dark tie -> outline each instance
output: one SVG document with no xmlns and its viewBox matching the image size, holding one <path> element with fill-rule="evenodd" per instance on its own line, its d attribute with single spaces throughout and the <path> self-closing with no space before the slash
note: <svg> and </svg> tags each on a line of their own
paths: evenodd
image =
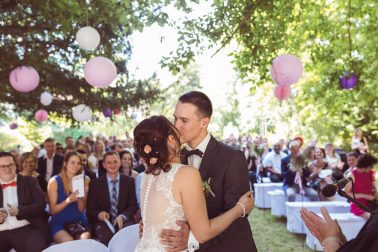
<svg viewBox="0 0 378 252">
<path fill-rule="evenodd" d="M 5 184 L 1 184 L 2 189 L 6 189 L 8 187 L 12 187 L 12 186 L 16 187 L 17 185 L 15 181 L 12 181 L 12 182 Z"/>
<path fill-rule="evenodd" d="M 185 148 L 184 147 L 183 152 L 184 156 L 186 160 L 191 156 L 194 155 L 196 155 L 202 158 L 203 158 L 204 153 L 201 150 L 197 149 L 192 150 L 188 150 Z"/>
<path fill-rule="evenodd" d="M 117 216 L 118 210 L 118 203 L 117 190 L 116 190 L 118 179 L 110 181 L 113 183 L 112 192 L 111 205 L 110 214 L 113 221 Z"/>
</svg>

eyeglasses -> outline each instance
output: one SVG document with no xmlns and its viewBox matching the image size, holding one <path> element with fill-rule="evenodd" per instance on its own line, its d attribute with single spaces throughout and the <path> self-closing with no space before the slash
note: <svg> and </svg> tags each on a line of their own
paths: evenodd
<svg viewBox="0 0 378 252">
<path fill-rule="evenodd" d="M 16 167 L 16 164 L 12 163 L 13 164 L 4 165 L 0 165 L 0 170 L 5 170 L 7 168 L 11 169 Z"/>
</svg>

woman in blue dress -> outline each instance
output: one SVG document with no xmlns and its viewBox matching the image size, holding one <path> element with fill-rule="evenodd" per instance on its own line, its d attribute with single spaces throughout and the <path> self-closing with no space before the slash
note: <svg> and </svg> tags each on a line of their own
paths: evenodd
<svg viewBox="0 0 378 252">
<path fill-rule="evenodd" d="M 80 156 L 77 152 L 68 152 L 65 156 L 63 166 L 60 174 L 51 178 L 48 184 L 48 196 L 50 213 L 52 216 L 49 225 L 50 232 L 55 243 L 61 243 L 78 239 L 87 239 L 91 238 L 87 226 L 87 220 L 85 212 L 87 197 L 87 190 L 89 182 L 89 177 L 84 177 L 85 182 L 84 182 L 86 190 L 85 196 L 80 198 L 78 196 L 78 192 L 73 192 L 72 187 L 72 178 L 77 175 L 83 172 L 82 162 Z"/>
</svg>

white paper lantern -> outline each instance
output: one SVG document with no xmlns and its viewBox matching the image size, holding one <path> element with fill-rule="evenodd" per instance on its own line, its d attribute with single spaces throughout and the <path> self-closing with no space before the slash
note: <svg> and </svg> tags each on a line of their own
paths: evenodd
<svg viewBox="0 0 378 252">
<path fill-rule="evenodd" d="M 100 35 L 97 30 L 90 26 L 88 26 L 80 28 L 76 34 L 76 40 L 81 48 L 85 50 L 91 50 L 96 49 L 100 42 Z"/>
<path fill-rule="evenodd" d="M 92 116 L 92 111 L 89 107 L 84 104 L 80 104 L 72 108 L 73 112 L 73 118 L 78 121 L 81 122 L 83 122 L 91 120 Z"/>
<path fill-rule="evenodd" d="M 41 104 L 45 105 L 43 106 L 48 106 L 52 103 L 53 97 L 50 93 L 45 91 L 45 92 L 42 93 L 40 99 Z"/>
</svg>

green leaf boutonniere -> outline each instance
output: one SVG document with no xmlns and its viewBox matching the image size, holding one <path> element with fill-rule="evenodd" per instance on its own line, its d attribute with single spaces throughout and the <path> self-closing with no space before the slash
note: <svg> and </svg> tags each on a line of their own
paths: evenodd
<svg viewBox="0 0 378 252">
<path fill-rule="evenodd" d="M 214 197 L 215 197 L 215 195 L 211 189 L 211 183 L 210 185 L 211 179 L 211 177 L 210 177 L 206 180 L 202 181 L 202 185 L 203 191 L 206 197 L 207 196 L 210 194 Z"/>
</svg>

